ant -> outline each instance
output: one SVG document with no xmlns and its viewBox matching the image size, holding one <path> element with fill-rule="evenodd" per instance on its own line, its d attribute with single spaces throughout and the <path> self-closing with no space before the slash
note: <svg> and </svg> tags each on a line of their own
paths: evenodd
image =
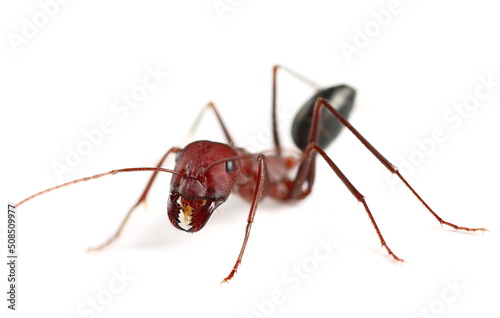
<svg viewBox="0 0 500 318">
<path fill-rule="evenodd" d="M 105 243 L 87 250 L 94 251 L 103 249 L 118 238 L 136 207 L 145 202 L 148 193 L 159 171 L 172 174 L 169 196 L 167 206 L 168 218 L 174 227 L 185 232 L 197 232 L 203 228 L 214 211 L 225 202 L 233 191 L 251 203 L 243 243 L 235 264 L 227 277 L 223 279 L 222 283 L 230 281 L 235 274 L 242 260 L 258 205 L 262 198 L 268 196 L 281 201 L 302 200 L 311 193 L 315 178 L 315 159 L 318 154 L 330 167 L 353 195 L 363 206 L 378 236 L 382 246 L 395 261 L 403 261 L 388 246 L 372 214 L 364 197 L 348 179 L 324 150 L 337 136 L 343 127 L 347 128 L 391 173 L 395 174 L 424 206 L 439 222 L 455 229 L 471 232 L 486 231 L 486 228 L 473 228 L 458 226 L 444 220 L 436 214 L 402 176 L 396 167 L 392 164 L 367 141 L 346 119 L 353 108 L 356 91 L 347 85 L 341 85 L 320 89 L 311 81 L 290 69 L 276 64 L 272 70 L 272 122 L 274 149 L 268 153 L 251 153 L 242 148 L 236 147 L 214 103 L 208 103 L 195 122 L 194 128 L 207 107 L 213 110 L 226 138 L 227 144 L 205 140 L 195 141 L 182 148 L 173 147 L 165 153 L 156 167 L 144 167 L 117 169 L 64 183 L 37 193 L 19 202 L 17 206 L 48 192 L 77 183 L 123 172 L 144 171 L 154 171 L 141 196 L 128 212 L 115 233 Z M 292 136 L 295 144 L 301 151 L 297 154 L 284 154 L 277 128 L 277 74 L 280 68 L 308 85 L 315 86 L 317 91 L 300 109 L 292 124 Z M 175 154 L 175 169 L 161 168 L 164 162 L 171 154 Z M 296 171 L 295 176 L 291 176 L 292 170 Z"/>
</svg>

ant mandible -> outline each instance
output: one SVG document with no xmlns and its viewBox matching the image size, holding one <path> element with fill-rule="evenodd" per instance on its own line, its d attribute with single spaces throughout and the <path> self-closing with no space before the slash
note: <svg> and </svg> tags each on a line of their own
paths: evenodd
<svg viewBox="0 0 500 318">
<path fill-rule="evenodd" d="M 101 245 L 88 249 L 94 251 L 104 248 L 118 238 L 132 213 L 138 205 L 144 202 L 158 172 L 172 173 L 169 198 L 167 206 L 168 218 L 175 228 L 188 232 L 197 232 L 203 228 L 215 209 L 225 202 L 233 190 L 251 203 L 243 243 L 235 264 L 229 274 L 222 282 L 227 282 L 233 278 L 243 257 L 258 204 L 263 197 L 268 196 L 281 201 L 301 200 L 311 193 L 315 176 L 315 159 L 318 154 L 330 167 L 353 195 L 363 206 L 383 246 L 394 260 L 403 261 L 389 247 L 383 237 L 364 197 L 354 186 L 325 152 L 324 150 L 337 136 L 343 127 L 347 128 L 389 171 L 397 176 L 413 194 L 438 221 L 455 229 L 472 232 L 477 231 L 486 231 L 486 228 L 473 228 L 458 226 L 444 220 L 434 212 L 402 176 L 396 167 L 374 148 L 346 119 L 353 108 L 356 91 L 345 84 L 318 90 L 299 111 L 292 124 L 292 137 L 297 147 L 301 150 L 300 155 L 284 155 L 277 129 L 276 101 L 277 89 L 277 73 L 279 69 L 284 70 L 305 83 L 317 87 L 313 82 L 286 67 L 277 65 L 273 67 L 272 92 L 272 122 L 274 149 L 269 154 L 251 153 L 242 148 L 236 147 L 218 111 L 213 103 L 209 103 L 200 115 L 209 107 L 213 110 L 225 136 L 227 144 L 204 140 L 192 142 L 182 149 L 174 147 L 167 151 L 156 167 L 144 167 L 119 169 L 75 180 L 44 190 L 29 197 L 18 203 L 16 207 L 40 195 L 70 185 L 122 172 L 143 171 L 154 171 L 139 199 L 128 212 L 115 233 Z M 161 168 L 164 162 L 170 154 L 176 154 L 174 169 Z M 298 168 L 295 177 L 290 176 L 293 168 Z"/>
</svg>

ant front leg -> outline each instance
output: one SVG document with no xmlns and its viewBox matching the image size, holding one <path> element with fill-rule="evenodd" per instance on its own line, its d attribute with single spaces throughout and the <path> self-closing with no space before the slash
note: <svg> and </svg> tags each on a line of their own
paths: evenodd
<svg viewBox="0 0 500 318">
<path fill-rule="evenodd" d="M 116 231 L 108 240 L 101 244 L 97 246 L 88 248 L 87 251 L 96 251 L 100 250 L 109 245 L 119 237 L 131 215 L 139 205 L 146 202 L 146 198 L 153 183 L 159 171 L 157 170 L 153 172 L 153 173 L 146 186 L 146 187 L 136 203 L 135 203 L 127 213 L 125 217 Z M 181 149 L 174 147 L 167 151 L 157 165 L 156 168 L 160 168 L 170 153 L 178 153 Z"/>
<path fill-rule="evenodd" d="M 226 283 L 230 281 L 236 273 L 239 266 L 242 260 L 243 255 L 249 238 L 251 228 L 258 205 L 262 196 L 266 180 L 267 168 L 266 163 L 266 159 L 265 155 L 261 154 L 257 158 L 259 163 L 257 176 L 256 187 L 254 191 L 250 209 L 247 221 L 244 240 L 239 254 L 237 260 L 230 273 L 221 283 Z"/>
<path fill-rule="evenodd" d="M 190 130 L 188 135 L 189 135 L 193 134 L 200 122 L 207 108 L 211 108 L 214 112 L 224 134 L 228 144 L 231 146 L 235 146 L 233 140 L 230 135 L 228 130 L 221 117 L 214 103 L 213 102 L 209 102 L 200 112 L 194 122 Z"/>
</svg>

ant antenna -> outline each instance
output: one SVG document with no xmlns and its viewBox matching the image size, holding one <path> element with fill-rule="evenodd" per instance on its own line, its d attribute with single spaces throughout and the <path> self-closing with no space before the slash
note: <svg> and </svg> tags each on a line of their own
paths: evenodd
<svg viewBox="0 0 500 318">
<path fill-rule="evenodd" d="M 164 168 L 154 167 L 139 167 L 137 168 L 128 168 L 113 170 L 103 173 L 98 174 L 91 176 L 78 179 L 61 184 L 44 190 L 30 196 L 26 198 L 21 201 L 15 206 L 17 207 L 34 198 L 57 189 L 58 189 L 75 184 L 103 177 L 108 175 L 112 175 L 123 172 L 146 171 L 153 171 L 166 172 L 178 175 L 182 175 L 182 174 L 174 170 Z"/>
</svg>

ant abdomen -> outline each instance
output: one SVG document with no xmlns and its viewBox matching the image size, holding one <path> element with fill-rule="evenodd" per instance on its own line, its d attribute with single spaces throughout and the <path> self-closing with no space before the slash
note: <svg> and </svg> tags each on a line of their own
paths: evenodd
<svg viewBox="0 0 500 318">
<path fill-rule="evenodd" d="M 340 85 L 324 89 L 319 91 L 307 101 L 297 114 L 292 125 L 292 136 L 295 143 L 298 148 L 304 151 L 308 147 L 309 135 L 313 114 L 314 104 L 318 98 L 322 98 L 339 111 L 344 118 L 348 117 L 353 107 L 356 91 L 352 88 L 346 85 Z M 324 149 L 337 137 L 341 130 L 342 125 L 331 112 L 324 108 L 322 110 L 319 133 L 319 139 L 318 143 L 320 147 Z"/>
</svg>

